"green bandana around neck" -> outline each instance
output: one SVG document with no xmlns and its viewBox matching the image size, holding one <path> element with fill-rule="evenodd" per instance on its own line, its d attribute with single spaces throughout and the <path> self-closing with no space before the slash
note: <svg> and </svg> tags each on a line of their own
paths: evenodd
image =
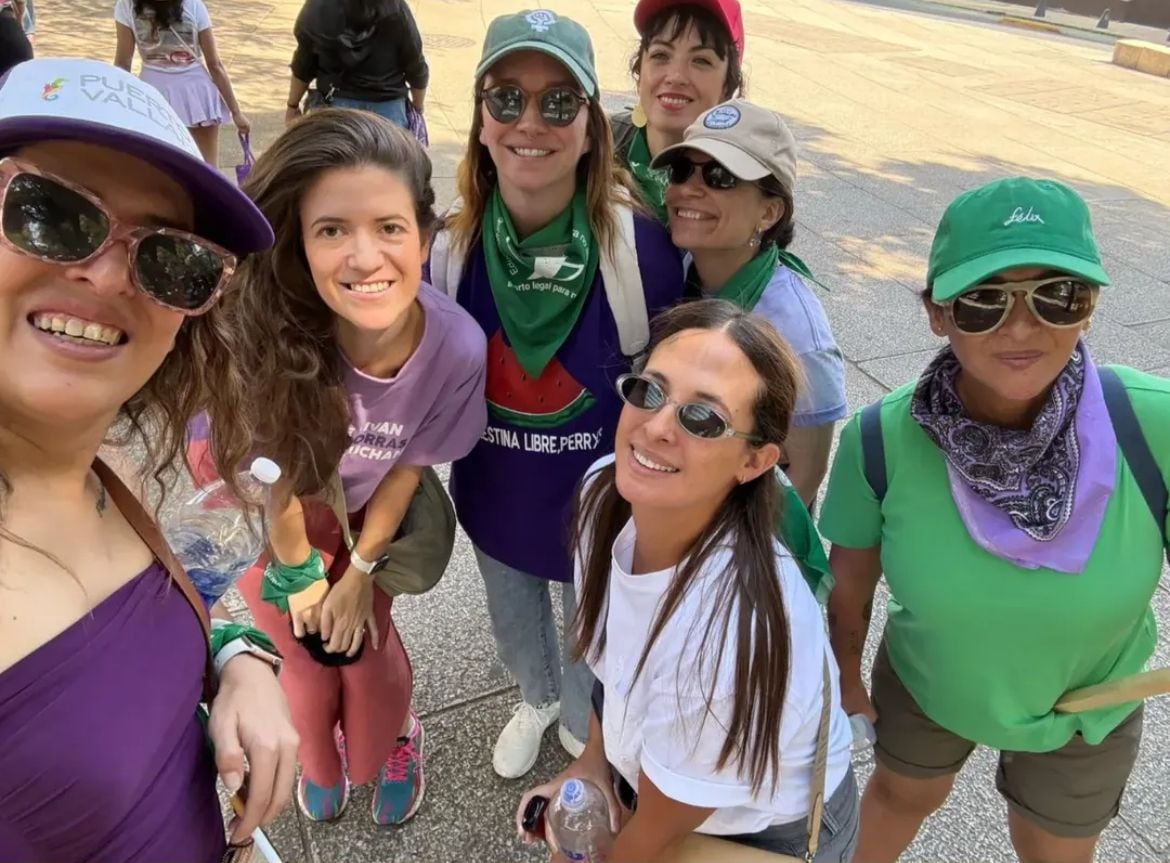
<svg viewBox="0 0 1170 863">
<path fill-rule="evenodd" d="M 748 313 L 753 311 L 778 266 L 778 250 L 773 244 L 741 266 L 714 295 L 717 298 L 731 301 Z M 691 279 L 698 281 L 697 269 L 692 268 Z"/>
<path fill-rule="evenodd" d="M 773 246 L 760 253 L 734 273 L 725 285 L 712 296 L 733 302 L 745 311 L 751 312 L 759 301 L 777 267 L 783 265 L 801 277 L 810 281 L 827 290 L 823 284 L 813 276 L 806 264 L 798 256 Z M 702 298 L 705 294 L 696 267 L 692 264 L 688 273 L 686 297 L 692 299 Z"/>
<path fill-rule="evenodd" d="M 588 216 L 585 191 L 579 187 L 569 207 L 550 223 L 525 239 L 520 240 L 497 187 L 488 199 L 484 215 L 483 243 L 488 276 L 503 330 L 522 368 L 533 378 L 538 378 L 571 333 L 581 313 L 598 268 L 599 256 Z"/>
<path fill-rule="evenodd" d="M 665 194 L 668 183 L 667 170 L 650 168 L 652 159 L 649 150 L 646 129 L 642 127 L 636 129 L 628 150 L 628 166 L 639 186 L 647 203 L 658 220 L 664 225 L 669 221 L 665 203 Z"/>
</svg>

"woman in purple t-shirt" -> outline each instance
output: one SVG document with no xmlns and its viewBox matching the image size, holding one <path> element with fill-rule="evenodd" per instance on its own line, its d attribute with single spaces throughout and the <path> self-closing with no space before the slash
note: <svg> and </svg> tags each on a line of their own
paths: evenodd
<svg viewBox="0 0 1170 863">
<path fill-rule="evenodd" d="M 396 554 L 395 541 L 410 509 L 410 522 L 430 491 L 450 507 L 431 467 L 467 455 L 485 429 L 485 337 L 476 322 L 452 300 L 421 281 L 434 215 L 430 162 L 423 148 L 407 133 L 373 113 L 326 108 L 295 123 L 258 160 L 246 189 L 275 228 L 276 246 L 243 266 L 230 304 L 240 345 L 237 360 L 249 379 L 250 394 L 240 406 L 256 436 L 224 440 L 212 415 L 212 440 L 239 463 L 256 450 L 279 462 L 288 485 L 276 491 L 283 524 L 294 529 L 291 543 L 270 532 L 279 565 L 250 571 L 240 587 L 259 624 L 269 631 L 287 659 L 282 677 L 301 739 L 302 775 L 296 797 L 306 816 L 317 821 L 340 816 L 352 785 L 375 782 L 371 817 L 379 825 L 401 824 L 415 814 L 423 797 L 423 728 L 411 710 L 412 670 L 391 618 L 391 595 L 374 584 L 378 562 Z M 320 502 L 338 471 L 350 530 L 361 533 L 351 547 L 343 537 L 334 510 Z M 274 580 L 286 584 L 285 595 L 274 595 Z M 418 524 L 434 519 L 438 512 L 420 513 Z M 320 601 L 304 602 L 313 590 Z"/>
<path fill-rule="evenodd" d="M 241 786 L 248 763 L 248 803 L 232 834 L 242 840 L 287 802 L 296 768 L 296 736 L 268 654 L 242 641 L 222 604 L 211 609 L 218 685 L 205 734 L 198 710 L 211 657 L 198 606 L 185 600 L 184 579 L 175 566 L 148 514 L 96 455 L 113 426 L 131 432 L 147 472 L 162 477 L 181 455 L 187 421 L 208 401 L 231 408 L 234 375 L 207 357 L 229 357 L 218 298 L 237 258 L 270 245 L 271 230 L 253 205 L 205 162 L 180 120 L 152 87 L 103 62 L 54 58 L 30 61 L 12 70 L 0 85 L 0 411 L 0 822 L 0 860 L 10 863 L 57 861 L 219 863 L 225 852 L 225 832 L 215 788 L 216 770 L 233 792 Z M 138 104 L 101 97 L 134 89 Z"/>
</svg>

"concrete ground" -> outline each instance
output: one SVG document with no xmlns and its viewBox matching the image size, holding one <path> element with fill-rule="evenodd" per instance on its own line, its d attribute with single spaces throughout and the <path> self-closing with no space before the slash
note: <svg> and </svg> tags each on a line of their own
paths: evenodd
<svg viewBox="0 0 1170 863">
<path fill-rule="evenodd" d="M 987 15 L 921 14 L 845 0 L 745 0 L 749 95 L 788 116 L 804 152 L 796 201 L 799 228 L 794 249 L 832 290 L 821 295 L 847 359 L 850 402 L 857 408 L 919 373 L 938 346 L 918 302 L 932 231 L 944 207 L 960 191 L 1005 174 L 1045 175 L 1072 183 L 1090 200 L 1107 266 L 1115 281 L 1095 319 L 1089 341 L 1099 359 L 1170 375 L 1170 82 L 1110 65 L 1108 45 L 1004 27 Z M 469 547 L 462 537 L 448 575 L 430 595 L 399 600 L 395 617 L 415 663 L 417 708 L 428 728 L 427 800 L 414 822 L 399 830 L 375 830 L 367 815 L 370 791 L 359 789 L 342 823 L 308 826 L 291 810 L 272 830 L 287 861 L 409 861 L 439 863 L 462 860 L 537 861 L 543 857 L 513 840 L 511 810 L 528 782 L 545 779 L 567 763 L 552 734 L 531 778 L 510 783 L 496 778 L 490 766 L 491 746 L 518 696 L 495 657 L 482 592 Z M 471 114 L 471 76 L 485 26 L 491 18 L 520 4 L 498 0 L 412 0 L 433 71 L 427 111 L 440 201 L 450 200 Z M 281 130 L 297 0 L 208 0 L 218 40 L 261 148 Z M 1141 757 L 1118 818 L 1100 844 L 1101 861 L 1170 861 L 1170 812 L 1164 790 L 1170 786 L 1170 700 L 1149 703 Z M 950 801 L 927 825 L 903 859 L 917 861 L 1011 860 L 1002 803 L 993 789 L 993 754 L 979 751 L 963 774 Z M 579 19 L 593 34 L 606 100 L 615 106 L 628 101 L 632 0 L 549 0 L 548 7 Z M 39 52 L 113 57 L 111 0 L 41 4 Z M 223 165 L 238 162 L 238 147 L 225 133 Z M 1170 594 L 1156 595 L 1160 619 L 1170 622 Z M 1157 660 L 1170 661 L 1170 642 L 1164 636 Z M 992 4 L 956 0 L 967 8 Z"/>
</svg>

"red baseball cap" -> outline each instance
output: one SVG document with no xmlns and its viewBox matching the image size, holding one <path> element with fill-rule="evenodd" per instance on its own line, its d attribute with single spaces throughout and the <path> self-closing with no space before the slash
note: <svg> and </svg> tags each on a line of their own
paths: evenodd
<svg viewBox="0 0 1170 863">
<path fill-rule="evenodd" d="M 639 0 L 634 13 L 634 22 L 639 34 L 643 34 L 650 20 L 665 9 L 675 6 L 693 5 L 707 10 L 715 14 L 726 26 L 736 47 L 741 61 L 745 50 L 745 37 L 740 3 L 736 0 Z"/>
</svg>

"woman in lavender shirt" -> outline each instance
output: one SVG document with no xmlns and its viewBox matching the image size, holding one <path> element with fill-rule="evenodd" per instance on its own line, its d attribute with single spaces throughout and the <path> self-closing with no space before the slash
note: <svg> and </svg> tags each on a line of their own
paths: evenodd
<svg viewBox="0 0 1170 863">
<path fill-rule="evenodd" d="M 273 667 L 247 650 L 217 654 L 218 684 L 206 733 L 197 713 L 210 656 L 200 618 L 154 553 L 171 560 L 144 510 L 96 455 L 116 423 L 149 441 L 145 468 L 159 476 L 181 455 L 187 421 L 211 399 L 214 414 L 231 389 L 222 367 L 206 358 L 225 355 L 219 292 L 238 257 L 270 245 L 272 231 L 249 201 L 204 162 L 184 125 L 154 89 L 115 67 L 89 60 L 45 59 L 14 67 L 0 87 L 0 376 L 0 766 L 0 859 L 8 863 L 59 861 L 218 863 L 225 855 L 225 833 L 215 789 L 216 771 L 231 790 L 241 787 L 248 762 L 248 804 L 232 835 L 243 839 L 287 802 L 294 774 L 297 739 Z M 133 104 L 104 96 L 133 92 Z M 229 616 L 217 605 L 212 618 Z"/>
<path fill-rule="evenodd" d="M 276 245 L 244 266 L 231 301 L 238 363 L 247 373 L 249 391 L 241 406 L 256 437 L 229 437 L 212 416 L 212 443 L 230 452 L 220 463 L 240 463 L 256 448 L 282 465 L 288 485 L 276 495 L 282 507 L 287 495 L 298 541 L 275 551 L 286 566 L 329 588 L 308 608 L 272 602 L 271 579 L 256 567 L 242 579 L 240 587 L 259 624 L 272 635 L 286 662 L 282 678 L 302 741 L 298 804 L 312 820 L 334 820 L 346 806 L 351 786 L 374 782 L 371 819 L 384 827 L 412 818 L 423 800 L 423 727 L 411 709 L 412 669 L 391 617 L 392 597 L 376 573 L 405 524 L 429 522 L 442 516 L 415 501 L 446 497 L 430 467 L 460 458 L 470 452 L 486 426 L 485 382 L 486 340 L 477 323 L 452 300 L 421 280 L 434 218 L 430 160 L 410 134 L 374 113 L 325 108 L 293 124 L 258 160 L 246 189 L 275 227 Z M 360 534 L 351 547 L 342 536 L 335 509 L 320 502 L 338 472 L 351 532 Z M 315 635 L 326 644 L 314 657 L 305 647 Z"/>
</svg>

